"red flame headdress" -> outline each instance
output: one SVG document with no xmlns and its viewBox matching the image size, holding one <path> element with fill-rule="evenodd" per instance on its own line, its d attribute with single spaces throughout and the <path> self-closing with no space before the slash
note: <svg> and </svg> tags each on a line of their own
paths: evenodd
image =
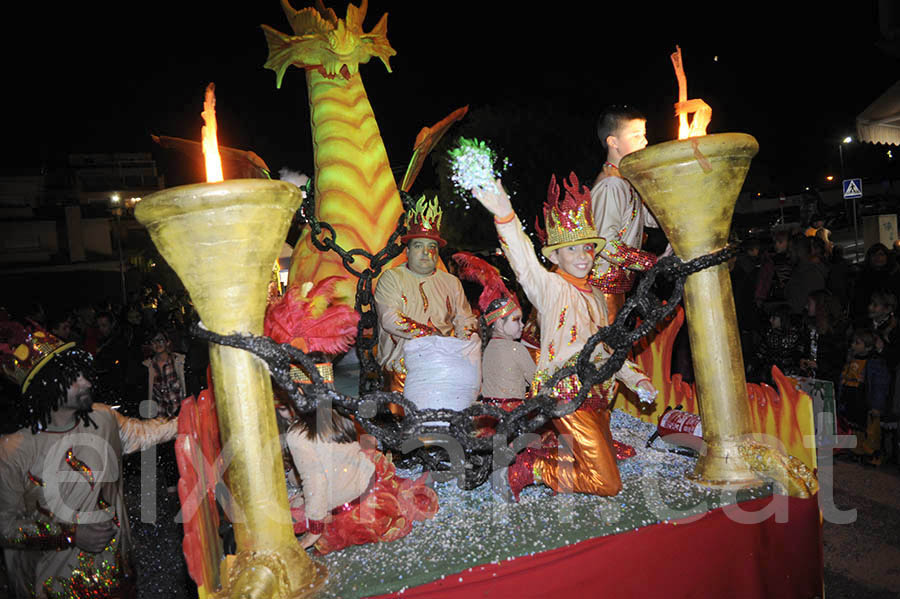
<svg viewBox="0 0 900 599">
<path fill-rule="evenodd" d="M 545 257 L 558 248 L 581 243 L 595 243 L 599 251 L 605 244 L 605 240 L 597 235 L 597 231 L 593 222 L 590 191 L 581 185 L 573 171 L 569 176 L 569 181 L 563 180 L 565 190 L 564 199 L 560 202 L 560 190 L 554 174 L 551 178 L 548 190 L 548 198 L 543 207 L 546 235 L 542 252 Z"/>
<path fill-rule="evenodd" d="M 520 308 L 517 297 L 507 289 L 497 268 L 480 258 L 468 252 L 459 252 L 452 255 L 453 259 L 459 267 L 459 278 L 479 283 L 483 286 L 483 290 L 479 298 L 478 303 L 486 324 L 490 325 Z M 488 313 L 487 309 L 495 299 L 504 299 L 503 304 Z"/>
<path fill-rule="evenodd" d="M 416 203 L 407 213 L 407 220 L 408 232 L 400 238 L 400 242 L 404 244 L 415 238 L 426 238 L 436 240 L 441 247 L 446 246 L 446 241 L 440 237 L 440 228 L 442 217 L 442 211 L 436 197 L 429 201 L 423 194 Z"/>
</svg>

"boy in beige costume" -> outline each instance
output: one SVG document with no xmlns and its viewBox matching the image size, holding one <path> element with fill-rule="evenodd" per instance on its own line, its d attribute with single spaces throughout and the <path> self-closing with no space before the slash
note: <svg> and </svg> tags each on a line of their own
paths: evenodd
<svg viewBox="0 0 900 599">
<path fill-rule="evenodd" d="M 551 181 L 544 213 L 547 240 L 541 253 L 560 268 L 555 272 L 548 272 L 539 262 L 499 180 L 493 189 L 475 189 L 471 192 L 493 215 L 503 251 L 528 298 L 538 311 L 541 334 L 541 351 L 531 389 L 536 394 L 558 369 L 574 364 L 586 341 L 602 327 L 608 324 L 606 305 L 602 294 L 588 283 L 596 248 L 604 246 L 604 240 L 598 237 L 590 214 L 590 196 L 586 188 L 581 187 L 573 173 L 566 184 L 565 201 L 559 202 L 559 188 L 554 177 Z M 572 491 L 602 495 L 615 495 L 622 489 L 609 426 L 608 398 L 615 381 L 610 379 L 594 387 L 580 408 L 571 414 L 551 421 L 557 433 L 571 437 L 573 464 L 562 467 L 563 458 L 531 449 L 521 454 L 509 472 L 510 485 L 515 496 L 525 486 L 534 482 L 542 482 L 556 491 Z M 614 377 L 644 397 L 654 396 L 655 391 L 648 377 L 633 363 L 627 361 Z M 550 394 L 564 402 L 573 399 L 581 387 L 576 375 L 563 379 Z M 609 350 L 601 344 L 594 353 L 595 362 L 609 358 Z"/>
<path fill-rule="evenodd" d="M 619 172 L 618 164 L 626 155 L 647 147 L 646 122 L 643 116 L 631 107 L 611 107 L 598 119 L 598 135 L 603 146 L 607 151 L 607 159 L 591 190 L 592 213 L 597 229 L 597 235 L 605 239 L 606 243 L 602 249 L 598 249 L 591 283 L 601 291 L 605 298 L 610 321 L 614 320 L 634 282 L 636 272 L 649 270 L 657 261 L 656 255 L 642 250 L 644 226 L 657 228 L 658 224 L 633 187 Z"/>
</svg>

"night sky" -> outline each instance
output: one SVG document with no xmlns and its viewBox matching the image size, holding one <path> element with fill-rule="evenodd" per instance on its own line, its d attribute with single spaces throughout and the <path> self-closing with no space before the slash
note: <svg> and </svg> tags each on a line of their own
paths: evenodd
<svg viewBox="0 0 900 599">
<path fill-rule="evenodd" d="M 520 2 L 391 2 L 372 0 L 365 26 L 368 31 L 388 11 L 388 38 L 397 52 L 389 74 L 377 59 L 360 68 L 392 163 L 404 169 L 418 129 L 435 122 L 459 106 L 540 107 L 549 122 L 559 119 L 575 143 L 592 144 L 599 156 L 599 145 L 593 138 L 593 121 L 604 106 L 613 103 L 635 104 L 647 114 L 650 143 L 673 139 L 677 127 L 671 108 L 678 91 L 669 56 L 677 42 L 683 50 L 690 97 L 702 97 L 714 110 L 709 132 L 742 131 L 754 135 L 762 146 L 753 168 L 766 170 L 787 191 L 837 170 L 839 140 L 854 131 L 854 117 L 898 78 L 898 60 L 877 49 L 876 1 L 845 2 L 835 9 L 808 3 L 809 14 L 784 13 L 787 3 L 721 3 L 703 12 L 691 1 L 685 10 L 659 9 L 652 2 L 591 3 L 601 8 L 585 8 L 581 2 L 546 3 L 530 9 Z M 260 23 L 291 32 L 276 0 L 221 3 L 164 0 L 151 3 L 69 3 L 65 8 L 11 9 L 3 42 L 7 103 L 3 168 L 5 174 L 38 167 L 70 152 L 153 151 L 149 133 L 199 139 L 203 91 L 208 82 L 216 82 L 220 144 L 257 151 L 275 171 L 284 166 L 310 172 L 312 159 L 305 80 L 301 70 L 289 69 L 281 90 L 276 90 L 274 73 L 262 67 L 268 53 Z M 345 14 L 345 3 L 331 3 L 340 17 Z M 852 163 L 853 149 L 844 156 Z"/>
</svg>

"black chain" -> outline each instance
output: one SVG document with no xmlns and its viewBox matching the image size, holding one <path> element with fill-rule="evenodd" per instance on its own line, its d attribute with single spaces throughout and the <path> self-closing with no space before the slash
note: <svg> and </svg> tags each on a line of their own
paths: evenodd
<svg viewBox="0 0 900 599">
<path fill-rule="evenodd" d="M 266 362 L 277 385 L 285 390 L 298 412 L 309 412 L 332 406 L 344 415 L 352 417 L 386 449 L 420 462 L 440 480 L 456 478 L 461 488 L 472 489 L 485 482 L 492 471 L 509 464 L 533 433 L 551 419 L 563 417 L 579 408 L 593 386 L 610 378 L 622 367 L 632 346 L 673 312 L 682 299 L 685 279 L 688 275 L 725 262 L 737 252 L 734 246 L 684 262 L 676 256 L 663 257 L 641 279 L 634 294 L 628 298 L 613 323 L 597 331 L 586 343 L 574 365 L 557 370 L 540 392 L 510 412 L 491 405 L 477 403 L 461 411 L 445 409 L 420 409 L 400 393 L 383 391 L 383 376 L 374 356 L 378 327 L 371 284 L 385 265 L 403 250 L 396 240 L 407 231 L 402 216 L 386 247 L 373 256 L 362 250 L 345 250 L 336 243 L 334 228 L 316 219 L 311 189 L 301 207 L 302 216 L 310 224 L 312 244 L 321 251 L 331 250 L 338 253 L 348 271 L 358 277 L 356 308 L 360 313 L 357 347 L 361 368 L 359 397 L 347 396 L 326 385 L 309 356 L 289 344 L 279 344 L 269 338 L 237 333 L 223 336 L 195 325 L 193 332 L 200 339 L 249 351 Z M 562 403 L 548 394 L 558 383 L 573 374 L 580 380 L 580 390 L 573 400 Z M 650 291 L 660 275 L 673 283 L 673 290 L 664 303 Z M 497 420 L 493 437 L 478 437 L 476 423 L 486 415 Z M 598 343 L 604 343 L 613 353 L 598 368 L 590 359 Z M 312 384 L 298 385 L 290 377 L 290 363 L 298 364 L 311 380 Z M 355 256 L 365 257 L 370 265 L 362 271 L 351 267 Z M 390 403 L 403 407 L 404 416 L 398 419 L 391 415 Z M 630 330 L 626 324 L 633 313 L 640 317 L 640 322 Z M 409 195 L 400 193 L 406 211 L 412 205 Z M 320 240 L 323 229 L 330 234 Z"/>
<path fill-rule="evenodd" d="M 378 323 L 374 303 L 373 282 L 381 273 L 383 267 L 401 253 L 403 248 L 397 241 L 407 231 L 405 214 L 413 205 L 413 200 L 407 193 L 399 191 L 404 211 L 399 218 L 397 226 L 383 249 L 373 255 L 362 249 L 345 250 L 337 244 L 335 229 L 328 223 L 319 221 L 315 214 L 315 206 L 312 179 L 305 188 L 306 195 L 301 205 L 300 212 L 301 217 L 310 227 L 310 239 L 315 248 L 322 252 L 333 251 L 339 255 L 346 270 L 358 278 L 355 302 L 355 309 L 360 315 L 357 330 L 356 349 L 361 368 L 359 391 L 361 395 L 382 390 L 384 386 L 383 374 L 375 358 L 378 334 Z M 361 271 L 353 266 L 356 256 L 365 259 L 369 266 Z M 327 236 L 322 237 L 323 230 L 327 232 Z"/>
</svg>

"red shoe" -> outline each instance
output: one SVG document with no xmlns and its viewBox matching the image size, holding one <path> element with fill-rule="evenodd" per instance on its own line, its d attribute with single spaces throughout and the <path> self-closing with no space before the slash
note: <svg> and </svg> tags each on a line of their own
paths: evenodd
<svg viewBox="0 0 900 599">
<path fill-rule="evenodd" d="M 636 450 L 631 446 L 617 440 L 613 440 L 613 446 L 616 456 L 616 460 L 623 460 L 632 457 L 636 455 Z"/>
<path fill-rule="evenodd" d="M 545 449 L 536 449 L 529 447 L 517 455 L 515 462 L 508 469 L 508 479 L 511 492 L 516 502 L 519 502 L 519 496 L 524 487 L 534 484 L 535 480 L 534 471 L 534 465 L 538 457 L 545 457 L 550 453 Z"/>
</svg>

